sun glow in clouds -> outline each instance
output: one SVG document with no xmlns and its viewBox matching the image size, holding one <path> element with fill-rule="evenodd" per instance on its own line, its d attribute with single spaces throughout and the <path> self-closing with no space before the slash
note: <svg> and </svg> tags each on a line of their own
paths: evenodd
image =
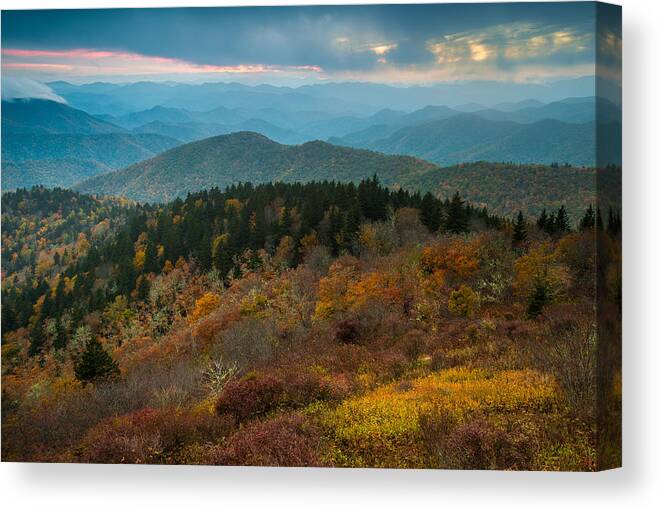
<svg viewBox="0 0 661 511">
<path fill-rule="evenodd" d="M 3 60 L 2 65 L 4 69 L 40 72 L 57 70 L 73 76 L 98 75 L 175 75 L 198 74 L 247 74 L 270 73 L 322 73 L 322 68 L 312 65 L 288 66 L 276 66 L 261 64 L 245 64 L 226 66 L 193 63 L 183 60 L 165 57 L 149 56 L 136 53 L 83 48 L 67 50 L 51 50 L 7 48 L 2 50 Z"/>
<path fill-rule="evenodd" d="M 434 56 L 438 64 L 454 64 L 490 61 L 501 59 L 514 62 L 519 61 L 531 61 L 559 54 L 576 54 L 584 51 L 593 40 L 593 35 L 588 31 L 583 32 L 575 28 L 567 27 L 539 26 L 527 23 L 512 23 L 491 27 L 481 30 L 462 32 L 445 35 L 427 42 L 427 48 Z"/>
</svg>

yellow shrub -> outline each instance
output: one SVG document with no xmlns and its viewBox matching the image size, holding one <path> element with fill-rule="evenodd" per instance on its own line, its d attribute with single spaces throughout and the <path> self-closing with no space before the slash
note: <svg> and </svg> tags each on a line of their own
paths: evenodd
<svg viewBox="0 0 661 511">
<path fill-rule="evenodd" d="M 569 282 L 569 276 L 566 267 L 559 261 L 550 244 L 546 243 L 536 247 L 532 248 L 528 253 L 520 257 L 514 264 L 515 275 L 514 286 L 515 292 L 520 296 L 526 298 L 532 295 L 536 283 L 541 281 L 547 284 L 552 296 L 556 296 L 564 290 Z"/>
<path fill-rule="evenodd" d="M 268 297 L 262 293 L 252 292 L 243 298 L 240 304 L 240 311 L 241 315 L 248 316 L 255 315 L 260 316 L 264 313 L 268 306 Z"/>
<path fill-rule="evenodd" d="M 219 295 L 211 292 L 207 292 L 198 299 L 196 301 L 194 309 L 189 318 L 189 324 L 193 324 L 209 314 L 219 306 L 221 300 Z"/>
<path fill-rule="evenodd" d="M 328 276 L 321 278 L 319 284 L 318 300 L 315 308 L 314 319 L 324 319 L 331 316 L 335 313 L 346 310 L 347 304 L 345 297 L 350 281 L 356 276 L 356 270 L 352 267 L 347 267 L 335 262 L 330 268 Z"/>
<path fill-rule="evenodd" d="M 327 413 L 323 419 L 336 443 L 335 462 L 355 466 L 398 466 L 417 467 L 423 462 L 419 450 L 419 419 L 422 414 L 441 408 L 461 422 L 469 412 L 478 411 L 497 413 L 520 413 L 526 410 L 546 411 L 555 404 L 555 386 L 550 378 L 531 370 L 490 372 L 486 370 L 460 367 L 444 370 L 415 380 L 404 386 L 400 383 L 383 386 L 364 395 L 346 400 L 335 409 Z"/>
<path fill-rule="evenodd" d="M 472 316 L 479 302 L 479 296 L 469 287 L 461 284 L 460 288 L 451 292 L 448 301 L 448 310 L 452 313 L 460 316 L 467 317 Z"/>
</svg>

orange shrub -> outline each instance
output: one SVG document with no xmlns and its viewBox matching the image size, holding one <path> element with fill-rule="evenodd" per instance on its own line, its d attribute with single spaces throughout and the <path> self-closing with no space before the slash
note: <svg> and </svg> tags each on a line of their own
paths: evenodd
<svg viewBox="0 0 661 511">
<path fill-rule="evenodd" d="M 439 270 L 444 271 L 447 277 L 457 279 L 468 279 L 474 277 L 479 268 L 479 262 L 477 254 L 477 241 L 465 241 L 461 239 L 457 239 L 448 244 L 442 244 L 426 247 L 422 251 L 420 263 L 422 268 L 426 273 L 433 274 Z"/>
<path fill-rule="evenodd" d="M 193 324 L 209 314 L 219 306 L 221 301 L 220 296 L 214 293 L 208 292 L 196 300 L 195 306 L 189 318 L 189 324 Z"/>
</svg>

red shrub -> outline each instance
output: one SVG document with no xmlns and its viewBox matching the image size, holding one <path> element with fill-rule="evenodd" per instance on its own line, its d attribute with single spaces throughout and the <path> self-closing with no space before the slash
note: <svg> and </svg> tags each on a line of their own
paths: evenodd
<svg viewBox="0 0 661 511">
<path fill-rule="evenodd" d="M 531 468 L 533 447 L 529 437 L 517 428 L 510 431 L 497 427 L 479 417 L 457 426 L 451 418 L 442 412 L 437 415 L 429 415 L 422 418 L 421 429 L 424 441 L 432 455 L 434 465 L 443 468 L 479 470 L 489 469 L 502 470 L 527 470 Z"/>
<path fill-rule="evenodd" d="M 242 378 L 231 381 L 226 385 L 216 403 L 216 410 L 219 415 L 228 414 L 233 416 L 240 422 L 263 415 L 276 408 L 281 401 L 284 393 L 284 384 L 281 379 L 269 374 L 257 373 L 250 373 Z"/>
<path fill-rule="evenodd" d="M 79 462 L 104 463 L 161 463 L 176 462 L 177 451 L 185 445 L 196 442 L 214 441 L 228 434 L 233 424 L 222 418 L 207 414 L 145 408 L 125 415 L 108 419 L 89 430 L 73 454 Z"/>
<path fill-rule="evenodd" d="M 300 415 L 292 414 L 280 416 L 264 422 L 257 422 L 240 429 L 229 438 L 225 446 L 216 450 L 209 461 L 214 464 L 221 465 L 280 466 L 319 466 L 323 464 L 317 455 L 319 432 Z"/>
<path fill-rule="evenodd" d="M 347 392 L 341 382 L 336 383 L 330 378 L 318 372 L 293 367 L 287 371 L 277 375 L 265 373 L 252 373 L 240 379 L 229 382 L 224 389 L 216 403 L 216 410 L 219 415 L 231 414 L 239 423 L 265 415 L 272 411 L 279 409 L 304 407 L 316 401 L 336 399 Z"/>
</svg>

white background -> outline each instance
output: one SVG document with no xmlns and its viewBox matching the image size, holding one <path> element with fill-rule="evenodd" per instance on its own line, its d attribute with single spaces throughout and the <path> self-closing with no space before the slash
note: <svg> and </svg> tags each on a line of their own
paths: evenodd
<svg viewBox="0 0 661 511">
<path fill-rule="evenodd" d="M 151 509 L 168 510 L 206 507 L 216 509 L 328 509 L 344 511 L 354 509 L 453 509 L 515 510 L 618 509 L 661 509 L 661 427 L 660 412 L 661 318 L 660 245 L 661 221 L 661 148 L 660 73 L 661 1 L 623 0 L 624 32 L 624 197 L 624 469 L 594 474 L 508 473 L 431 471 L 288 469 L 56 465 L 1 463 L 0 470 L 0 500 L 6 509 L 90 510 Z M 183 6 L 185 1 L 116 0 L 112 1 L 57 0 L 52 1 L 0 0 L 0 8 Z M 306 2 L 195 1 L 187 5 L 271 5 Z"/>
</svg>

